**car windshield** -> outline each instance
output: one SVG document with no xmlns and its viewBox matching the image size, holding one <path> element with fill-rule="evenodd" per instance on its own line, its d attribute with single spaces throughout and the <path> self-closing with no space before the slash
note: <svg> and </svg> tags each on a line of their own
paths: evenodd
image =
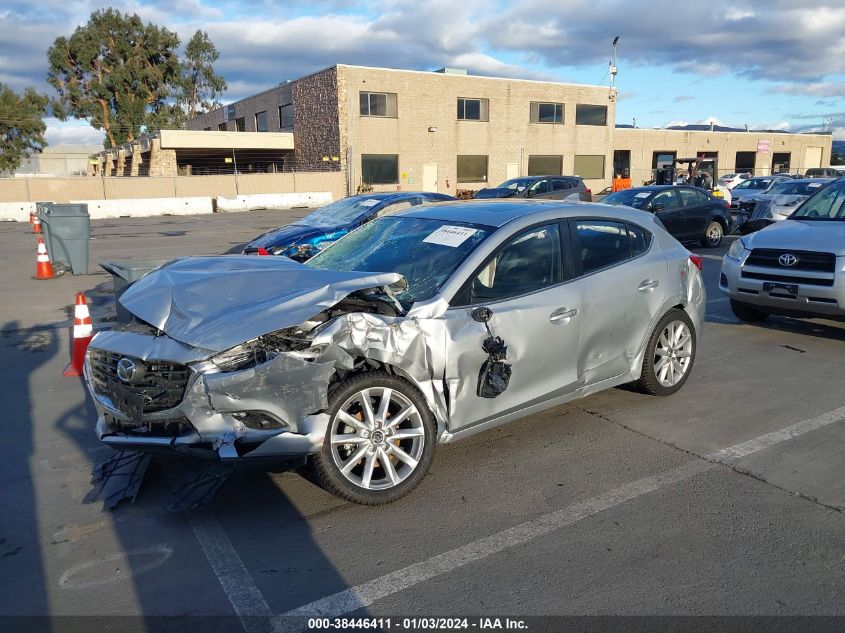
<svg viewBox="0 0 845 633">
<path fill-rule="evenodd" d="M 532 179 L 518 179 L 512 179 L 504 182 L 499 185 L 499 188 L 505 188 L 521 192 L 532 185 L 535 181 Z"/>
<path fill-rule="evenodd" d="M 603 199 L 602 202 L 609 204 L 633 207 L 639 209 L 644 208 L 646 202 L 653 192 L 649 190 L 626 189 L 611 194 Z"/>
<path fill-rule="evenodd" d="M 316 227 L 332 227 L 353 222 L 371 208 L 384 202 L 384 200 L 365 196 L 356 196 L 343 199 L 323 207 L 300 219 L 297 224 Z"/>
<path fill-rule="evenodd" d="M 845 221 L 845 182 L 840 182 L 825 188 L 807 200 L 791 215 L 789 219 L 800 220 L 830 220 Z"/>
<path fill-rule="evenodd" d="M 777 184 L 770 188 L 767 193 L 774 195 L 811 195 L 820 189 L 826 183 L 820 182 L 812 182 L 786 181 Z"/>
<path fill-rule="evenodd" d="M 764 190 L 768 188 L 772 185 L 773 181 L 772 179 L 751 179 L 740 182 L 733 190 Z"/>
<path fill-rule="evenodd" d="M 319 269 L 341 271 L 378 272 L 395 272 L 403 275 L 408 283 L 407 289 L 397 294 L 397 298 L 406 310 L 415 302 L 430 299 L 460 264 L 495 229 L 485 226 L 451 221 L 399 216 L 386 216 L 368 223 L 333 244 L 304 264 Z"/>
</svg>

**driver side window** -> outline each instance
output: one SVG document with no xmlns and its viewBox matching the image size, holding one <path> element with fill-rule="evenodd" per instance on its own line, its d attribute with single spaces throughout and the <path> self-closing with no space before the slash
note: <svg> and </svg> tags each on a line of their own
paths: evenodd
<svg viewBox="0 0 845 633">
<path fill-rule="evenodd" d="M 548 192 L 548 180 L 540 180 L 533 184 L 529 189 L 529 195 L 534 195 L 543 194 Z"/>
<path fill-rule="evenodd" d="M 456 297 L 456 305 L 468 305 L 484 302 L 497 301 L 515 297 L 557 284 L 561 281 L 561 245 L 559 227 L 556 223 L 530 229 L 510 241 L 466 284 Z"/>
<path fill-rule="evenodd" d="M 654 209 L 655 205 L 662 204 L 665 210 L 674 208 L 678 206 L 674 190 L 669 189 L 656 194 L 650 203 L 650 208 Z"/>
</svg>

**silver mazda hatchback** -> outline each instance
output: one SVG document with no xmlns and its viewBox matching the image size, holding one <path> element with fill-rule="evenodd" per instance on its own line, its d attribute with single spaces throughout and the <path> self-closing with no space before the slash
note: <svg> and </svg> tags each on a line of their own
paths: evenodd
<svg viewBox="0 0 845 633">
<path fill-rule="evenodd" d="M 418 207 L 367 223 L 302 264 L 283 257 L 226 256 L 186 258 L 164 265 L 131 286 L 119 299 L 135 320 L 123 329 L 98 333 L 89 347 L 85 374 L 98 411 L 97 435 L 126 459 L 156 451 L 207 458 L 217 464 L 266 466 L 271 463 L 311 464 L 321 485 L 345 499 L 364 504 L 388 503 L 410 492 L 427 473 L 437 444 L 452 442 L 521 417 L 628 382 L 659 397 L 673 394 L 685 384 L 693 366 L 706 306 L 700 259 L 682 247 L 650 214 L 627 207 L 521 200 L 454 202 Z"/>
</svg>

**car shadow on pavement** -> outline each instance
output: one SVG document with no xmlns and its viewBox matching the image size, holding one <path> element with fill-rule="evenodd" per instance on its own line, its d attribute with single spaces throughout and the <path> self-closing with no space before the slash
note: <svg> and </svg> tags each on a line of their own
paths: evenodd
<svg viewBox="0 0 845 633">
<path fill-rule="evenodd" d="M 270 611 L 276 616 L 323 597 L 347 589 L 349 585 L 317 543 L 306 518 L 268 472 L 251 469 L 237 470 L 208 504 L 193 510 L 168 511 L 171 493 L 183 484 L 196 465 L 179 457 L 154 456 L 134 502 L 125 500 L 112 510 L 101 509 L 99 500 L 93 508 L 103 516 L 119 543 L 118 551 L 101 558 L 102 577 L 93 576 L 90 568 L 74 582 L 96 584 L 90 591 L 94 614 L 97 608 L 96 590 L 119 589 L 127 574 L 117 577 L 113 570 L 117 560 L 128 566 L 137 614 L 142 617 L 145 632 L 177 631 L 198 626 L 210 632 L 245 629 L 251 633 L 275 630 L 307 630 L 307 619 L 275 621 L 258 617 Z M 95 434 L 96 410 L 87 389 L 84 402 L 66 410 L 57 420 L 56 429 L 76 444 L 80 452 L 91 457 L 90 469 L 109 458 L 112 450 L 100 444 Z M 252 583 L 259 593 L 257 601 L 251 590 L 243 585 Z M 102 612 L 112 613 L 115 606 L 105 604 Z M 67 499 L 68 503 L 83 503 L 83 498 Z M 238 608 L 243 619 L 238 622 Z M 367 615 L 362 609 L 356 615 Z"/>
<path fill-rule="evenodd" d="M 44 471 L 41 455 L 36 455 L 36 446 L 46 438 L 39 436 L 35 417 L 36 399 L 49 397 L 47 393 L 39 392 L 34 375 L 58 353 L 57 331 L 48 327 L 21 328 L 18 321 L 4 323 L 0 335 L 0 356 L 3 364 L 0 391 L 3 413 L 0 447 L 0 555 L 0 615 L 48 614 L 49 598 L 41 539 L 38 499 L 43 490 L 37 490 L 36 483 L 42 481 L 38 471 Z"/>
</svg>

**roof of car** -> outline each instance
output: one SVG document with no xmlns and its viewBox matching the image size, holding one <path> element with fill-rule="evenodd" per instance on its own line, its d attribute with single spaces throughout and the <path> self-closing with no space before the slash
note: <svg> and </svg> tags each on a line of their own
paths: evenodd
<svg viewBox="0 0 845 633">
<path fill-rule="evenodd" d="M 408 197 L 422 195 L 430 195 L 437 196 L 445 194 L 436 194 L 427 192 L 413 191 L 394 191 L 392 192 L 376 192 L 351 196 L 355 198 L 384 200 L 397 199 Z"/>
<path fill-rule="evenodd" d="M 472 224 L 500 227 L 515 219 L 531 213 L 543 210 L 548 210 L 549 205 L 561 205 L 563 201 L 555 201 L 515 199 L 481 199 L 464 201 L 450 201 L 426 205 L 422 207 L 413 207 L 395 215 L 441 220 L 447 220 Z"/>
</svg>

